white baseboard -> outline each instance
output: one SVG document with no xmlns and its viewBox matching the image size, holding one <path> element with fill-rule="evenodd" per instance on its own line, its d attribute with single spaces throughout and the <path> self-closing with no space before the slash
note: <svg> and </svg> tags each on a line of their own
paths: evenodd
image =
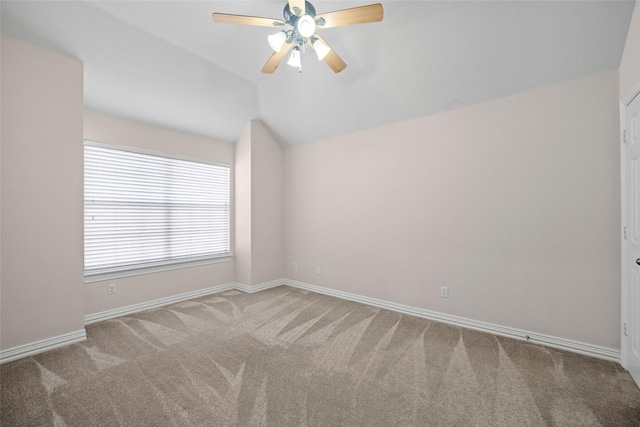
<svg viewBox="0 0 640 427">
<path fill-rule="evenodd" d="M 83 328 L 82 330 L 64 334 L 23 345 L 18 346 L 0 351 L 0 364 L 26 357 L 35 355 L 40 353 L 86 340 L 86 332 Z"/>
<path fill-rule="evenodd" d="M 239 283 L 236 283 L 236 289 L 242 291 L 249 293 L 257 292 L 275 287 L 286 284 L 287 280 L 285 279 L 280 279 L 272 281 L 263 283 L 256 285 L 247 285 Z"/>
<path fill-rule="evenodd" d="M 620 350 L 613 349 L 566 339 L 460 317 L 386 301 L 283 278 L 276 280 L 256 285 L 249 285 L 233 282 L 185 293 L 88 315 L 83 318 L 86 325 L 207 295 L 233 289 L 249 293 L 257 292 L 282 285 L 285 285 L 398 312 L 492 334 L 543 345 L 554 348 L 620 363 Z M 24 345 L 0 351 L 0 364 L 82 341 L 86 339 L 86 330 L 65 334 Z"/>
<path fill-rule="evenodd" d="M 115 318 L 179 302 L 203 296 L 234 289 L 249 293 L 252 293 L 278 286 L 285 283 L 283 279 L 280 279 L 256 285 L 248 285 L 236 282 L 232 282 L 207 288 L 149 301 L 92 314 L 84 316 L 84 321 L 85 325 Z"/>
<path fill-rule="evenodd" d="M 188 292 L 168 297 L 153 300 L 92 314 L 84 316 L 84 323 L 87 325 L 94 323 L 151 309 L 187 300 L 232 289 L 239 289 L 238 284 L 234 282 L 219 285 L 195 291 Z"/>
<path fill-rule="evenodd" d="M 613 349 L 566 339 L 508 327 L 427 310 L 354 294 L 297 281 L 286 279 L 279 281 L 286 285 L 315 292 L 357 302 L 423 318 L 429 319 L 457 326 L 506 337 L 539 344 L 558 349 L 620 363 L 620 350 Z"/>
</svg>

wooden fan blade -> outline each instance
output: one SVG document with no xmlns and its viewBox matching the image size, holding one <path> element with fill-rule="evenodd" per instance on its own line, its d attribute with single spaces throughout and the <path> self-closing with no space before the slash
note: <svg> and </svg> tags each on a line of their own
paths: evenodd
<svg viewBox="0 0 640 427">
<path fill-rule="evenodd" d="M 321 19 L 324 19 L 324 24 L 317 24 L 321 28 L 327 28 L 382 21 L 384 14 L 382 5 L 380 3 L 370 5 L 347 9 L 325 13 L 315 17 L 316 22 Z"/>
<path fill-rule="evenodd" d="M 217 23 L 234 24 L 250 25 L 255 26 L 278 27 L 282 26 L 286 23 L 281 20 L 268 18 L 248 16 L 244 15 L 237 15 L 221 13 L 213 13 L 212 15 L 213 21 Z"/>
<path fill-rule="evenodd" d="M 332 49 L 327 55 L 324 59 L 325 63 L 335 72 L 333 73 L 338 73 L 345 69 L 347 65 L 333 49 Z"/>
<path fill-rule="evenodd" d="M 347 65 L 334 50 L 330 48 L 331 49 L 328 54 L 324 57 L 323 61 L 335 72 L 333 73 L 338 73 L 345 69 Z M 330 47 L 322 37 L 317 34 L 314 34 L 313 37 L 316 38 L 323 43 L 328 47 Z M 315 45 L 310 43 L 313 49 L 315 50 Z"/>
<path fill-rule="evenodd" d="M 281 48 L 280 52 L 274 52 L 264 66 L 262 70 L 263 73 L 271 74 L 275 71 L 283 59 L 291 49 L 293 47 L 293 43 L 284 43 Z"/>
<path fill-rule="evenodd" d="M 300 9 L 300 14 L 296 16 L 304 16 L 306 11 L 305 0 L 289 0 L 288 2 L 291 13 L 296 14 L 294 10 L 295 6 L 296 7 Z"/>
</svg>

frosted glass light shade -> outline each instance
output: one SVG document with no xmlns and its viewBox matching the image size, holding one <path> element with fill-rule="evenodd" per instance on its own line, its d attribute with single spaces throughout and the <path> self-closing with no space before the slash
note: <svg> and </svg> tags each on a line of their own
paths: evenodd
<svg viewBox="0 0 640 427">
<path fill-rule="evenodd" d="M 268 36 L 268 40 L 269 44 L 274 51 L 276 52 L 280 52 L 283 45 L 286 40 L 287 37 L 284 31 L 279 31 L 278 33 Z"/>
<path fill-rule="evenodd" d="M 304 37 L 309 37 L 314 34 L 316 27 L 315 21 L 314 21 L 313 17 L 309 16 L 310 15 L 306 15 L 299 18 L 296 24 L 296 28 L 299 34 Z"/>
<path fill-rule="evenodd" d="M 318 39 L 313 43 L 313 47 L 317 55 L 319 61 L 323 60 L 326 56 L 331 50 L 331 48 L 325 44 L 325 43 Z"/>
<path fill-rule="evenodd" d="M 287 64 L 291 66 L 300 68 L 301 66 L 301 59 L 300 52 L 297 46 L 292 50 L 289 60 L 288 60 Z"/>
</svg>

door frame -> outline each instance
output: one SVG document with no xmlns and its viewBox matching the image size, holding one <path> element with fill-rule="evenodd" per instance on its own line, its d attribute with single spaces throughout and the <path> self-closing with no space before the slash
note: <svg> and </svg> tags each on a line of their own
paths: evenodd
<svg viewBox="0 0 640 427">
<path fill-rule="evenodd" d="M 621 340 L 620 363 L 626 369 L 628 366 L 628 342 L 625 332 L 625 326 L 629 321 L 628 305 L 630 289 L 629 290 L 628 263 L 630 262 L 628 258 L 627 247 L 624 235 L 624 228 L 627 223 L 627 213 L 629 200 L 627 199 L 626 166 L 627 145 L 624 139 L 624 132 L 626 128 L 626 110 L 629 104 L 634 100 L 636 96 L 640 96 L 640 76 L 620 100 L 620 154 L 621 198 L 621 232 L 620 236 L 621 246 L 621 321 L 620 332 Z"/>
</svg>

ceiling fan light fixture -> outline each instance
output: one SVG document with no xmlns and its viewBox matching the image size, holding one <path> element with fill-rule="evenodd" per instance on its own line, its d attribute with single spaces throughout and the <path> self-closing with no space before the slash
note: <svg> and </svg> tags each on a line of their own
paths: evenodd
<svg viewBox="0 0 640 427">
<path fill-rule="evenodd" d="M 280 52 L 285 41 L 286 41 L 287 37 L 286 33 L 283 31 L 278 31 L 280 32 L 268 36 L 268 42 L 271 48 L 276 52 Z"/>
<path fill-rule="evenodd" d="M 314 34 L 316 28 L 316 24 L 314 18 L 309 15 L 301 16 L 297 21 L 295 25 L 297 32 L 303 37 L 309 37 Z"/>
<path fill-rule="evenodd" d="M 298 46 L 295 46 L 292 50 L 290 57 L 287 63 L 289 65 L 301 69 L 301 59 L 300 50 Z"/>
<path fill-rule="evenodd" d="M 319 39 L 316 39 L 312 44 L 312 46 L 316 53 L 319 61 L 322 61 L 332 49 L 329 46 Z"/>
</svg>

